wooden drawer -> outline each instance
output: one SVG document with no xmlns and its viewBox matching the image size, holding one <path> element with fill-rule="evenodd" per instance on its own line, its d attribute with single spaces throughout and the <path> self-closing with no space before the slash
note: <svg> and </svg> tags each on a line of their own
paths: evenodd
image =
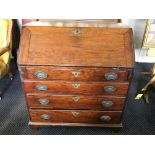
<svg viewBox="0 0 155 155">
<path fill-rule="evenodd" d="M 127 81 L 128 79 L 128 75 L 130 74 L 129 70 L 118 70 L 113 68 L 109 69 L 105 68 L 100 69 L 94 68 L 81 68 L 77 67 L 73 68 L 69 68 L 61 67 L 63 68 L 57 67 L 27 67 L 22 69 L 23 71 L 23 77 L 24 79 L 45 80 L 61 80 L 80 81 Z"/>
<path fill-rule="evenodd" d="M 77 96 L 69 95 L 26 95 L 27 101 L 29 108 L 44 108 L 63 109 L 82 109 L 107 110 L 122 110 L 125 99 L 125 97 L 116 97 L 92 96 L 85 96 L 75 95 Z"/>
<path fill-rule="evenodd" d="M 111 111 L 107 112 L 106 110 L 105 112 L 99 111 L 91 111 L 83 110 L 85 111 L 78 110 L 74 111 L 76 110 L 34 110 L 30 109 L 30 117 L 32 122 L 41 122 L 58 123 L 89 123 L 93 124 L 116 123 L 120 123 L 122 112 L 120 111 L 114 111 L 116 112 Z"/>
<path fill-rule="evenodd" d="M 102 82 L 73 82 L 55 81 L 24 81 L 24 88 L 26 93 L 42 93 L 63 94 L 73 94 L 98 95 L 126 95 L 128 90 L 128 87 L 129 83 L 120 83 Z"/>
</svg>

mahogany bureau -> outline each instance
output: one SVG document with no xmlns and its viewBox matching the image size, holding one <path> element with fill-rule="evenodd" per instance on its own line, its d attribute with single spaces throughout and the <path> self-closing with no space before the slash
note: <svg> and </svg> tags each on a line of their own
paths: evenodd
<svg viewBox="0 0 155 155">
<path fill-rule="evenodd" d="M 18 58 L 18 62 L 19 68 L 28 108 L 30 120 L 29 125 L 33 127 L 37 127 L 54 125 L 81 126 L 113 127 L 117 128 L 122 127 L 121 120 L 129 87 L 133 72 L 134 62 L 134 55 L 132 37 L 132 29 L 122 24 L 99 24 L 94 25 L 74 26 L 27 26 L 23 28 L 20 45 L 20 52 Z"/>
</svg>

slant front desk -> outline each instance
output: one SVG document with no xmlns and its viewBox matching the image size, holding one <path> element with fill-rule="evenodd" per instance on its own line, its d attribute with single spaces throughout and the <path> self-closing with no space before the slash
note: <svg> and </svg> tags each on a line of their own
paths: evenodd
<svg viewBox="0 0 155 155">
<path fill-rule="evenodd" d="M 73 26 L 46 26 L 26 26 L 23 28 L 20 46 L 20 53 L 18 57 L 18 63 L 24 91 L 30 118 L 29 125 L 37 128 L 43 126 L 59 125 L 68 126 L 86 126 L 109 127 L 113 127 L 117 128 L 122 127 L 121 120 L 125 103 L 127 96 L 131 79 L 133 75 L 134 59 L 132 29 L 122 24 L 113 23 L 104 24 L 96 20 L 96 23 L 91 24 L 84 22 L 81 27 L 79 22 Z"/>
</svg>

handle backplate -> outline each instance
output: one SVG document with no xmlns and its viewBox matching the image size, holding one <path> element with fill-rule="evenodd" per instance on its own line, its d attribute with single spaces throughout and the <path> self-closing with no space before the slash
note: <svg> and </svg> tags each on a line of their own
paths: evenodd
<svg viewBox="0 0 155 155">
<path fill-rule="evenodd" d="M 111 119 L 111 117 L 107 115 L 102 115 L 100 118 L 101 121 L 105 122 L 109 122 Z"/>
<path fill-rule="evenodd" d="M 118 89 L 116 87 L 112 86 L 105 86 L 104 89 L 104 91 L 108 93 L 112 93 L 116 91 Z"/>
<path fill-rule="evenodd" d="M 119 76 L 115 73 L 106 73 L 104 76 L 106 80 L 116 80 L 118 77 Z"/>
<path fill-rule="evenodd" d="M 47 120 L 51 119 L 51 116 L 47 114 L 43 114 L 39 116 L 41 117 L 39 118 L 46 120 Z"/>
<path fill-rule="evenodd" d="M 36 75 L 35 76 L 40 79 L 43 79 L 47 78 L 47 73 L 43 72 L 38 72 L 34 74 Z"/>
<path fill-rule="evenodd" d="M 115 104 L 111 101 L 102 101 L 102 106 L 107 107 L 112 107 L 113 104 Z"/>
<path fill-rule="evenodd" d="M 40 99 L 38 100 L 41 105 L 48 105 L 49 104 L 49 100 L 47 99 Z"/>
<path fill-rule="evenodd" d="M 36 89 L 40 91 L 44 91 L 48 90 L 48 86 L 46 85 L 38 85 L 37 84 Z"/>
</svg>

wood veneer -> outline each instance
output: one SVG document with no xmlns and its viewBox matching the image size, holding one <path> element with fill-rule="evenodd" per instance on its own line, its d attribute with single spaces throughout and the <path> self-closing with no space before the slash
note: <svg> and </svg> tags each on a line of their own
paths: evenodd
<svg viewBox="0 0 155 155">
<path fill-rule="evenodd" d="M 92 126 L 117 128 L 122 127 L 121 120 L 129 88 L 133 74 L 134 62 L 134 54 L 132 29 L 122 24 L 115 24 L 103 23 L 102 21 L 96 22 L 96 25 L 87 20 L 76 23 L 77 26 L 67 26 L 69 21 L 65 21 L 63 26 L 25 26 L 23 29 L 20 44 L 20 52 L 18 58 L 19 69 L 23 87 L 29 112 L 30 120 L 29 125 L 33 127 L 38 127 L 51 125 L 84 126 Z M 108 86 L 111 86 L 116 89 L 114 92 L 107 92 L 104 88 Z M 38 90 L 38 86 L 44 86 L 48 89 L 43 91 Z M 38 72 L 42 76 L 36 76 Z M 85 27 L 80 27 L 83 23 Z M 103 101 L 106 101 L 106 107 Z M 111 75 L 107 78 L 107 74 Z"/>
</svg>

